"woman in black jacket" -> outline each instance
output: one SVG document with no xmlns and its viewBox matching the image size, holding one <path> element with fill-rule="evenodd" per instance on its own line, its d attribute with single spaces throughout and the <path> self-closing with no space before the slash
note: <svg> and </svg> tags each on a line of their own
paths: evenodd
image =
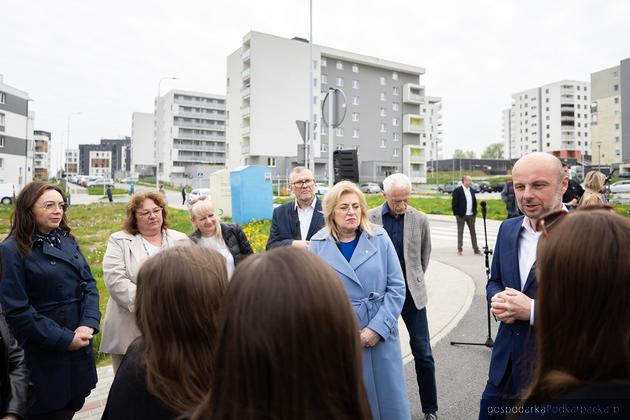
<svg viewBox="0 0 630 420">
<path fill-rule="evenodd" d="M 221 223 L 212 203 L 208 197 L 202 196 L 199 199 L 192 201 L 189 210 L 191 220 L 197 229 L 190 236 L 191 240 L 200 245 L 214 249 L 223 255 L 226 260 L 228 274 L 228 278 L 232 277 L 235 267 L 249 255 L 254 254 L 251 246 L 243 230 L 237 224 L 227 224 Z"/>
<path fill-rule="evenodd" d="M 10 332 L 1 307 L 0 308 L 0 339 L 1 343 L 0 348 L 0 390 L 0 415 L 4 419 L 14 419 L 23 418 L 25 413 L 28 399 L 29 383 L 29 372 L 26 366 L 23 350 L 20 348 Z"/>
</svg>

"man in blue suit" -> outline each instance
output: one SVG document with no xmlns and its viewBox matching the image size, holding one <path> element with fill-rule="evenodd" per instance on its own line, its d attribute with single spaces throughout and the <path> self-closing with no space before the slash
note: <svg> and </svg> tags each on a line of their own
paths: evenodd
<svg viewBox="0 0 630 420">
<path fill-rule="evenodd" d="M 324 221 L 321 211 L 321 203 L 315 194 L 315 182 L 312 172 L 304 167 L 295 167 L 291 173 L 289 179 L 292 193 L 295 197 L 295 201 L 288 202 L 274 209 L 269 238 L 266 246 L 267 250 L 282 246 L 294 246 L 307 249 L 312 236 L 324 226 Z"/>
<path fill-rule="evenodd" d="M 499 230 L 494 252 L 490 278 L 486 286 L 487 298 L 491 305 L 491 310 L 496 319 L 501 322 L 492 352 L 488 380 L 482 396 L 479 419 L 502 418 L 503 407 L 510 407 L 522 394 L 528 385 L 532 373 L 535 350 L 535 304 L 537 285 L 535 274 L 536 250 L 540 232 L 536 232 L 536 222 L 542 216 L 552 211 L 563 209 L 562 196 L 568 185 L 568 178 L 564 173 L 560 160 L 550 154 L 538 152 L 525 155 L 515 163 L 512 172 L 515 193 L 518 206 L 524 215 L 504 221 Z"/>
</svg>

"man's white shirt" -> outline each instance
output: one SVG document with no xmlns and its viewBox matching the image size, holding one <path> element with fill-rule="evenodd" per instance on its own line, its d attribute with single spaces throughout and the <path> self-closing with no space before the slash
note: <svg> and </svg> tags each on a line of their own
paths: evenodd
<svg viewBox="0 0 630 420">
<path fill-rule="evenodd" d="M 466 216 L 470 216 L 473 215 L 473 207 L 472 196 L 470 190 L 470 188 L 468 187 L 463 186 L 463 188 L 466 200 Z"/>
<path fill-rule="evenodd" d="M 300 232 L 302 240 L 306 240 L 312 219 L 315 209 L 317 198 L 315 196 L 311 204 L 311 205 L 305 208 L 300 207 L 296 199 L 295 203 L 295 207 L 297 210 L 298 216 L 300 223 Z"/>
</svg>

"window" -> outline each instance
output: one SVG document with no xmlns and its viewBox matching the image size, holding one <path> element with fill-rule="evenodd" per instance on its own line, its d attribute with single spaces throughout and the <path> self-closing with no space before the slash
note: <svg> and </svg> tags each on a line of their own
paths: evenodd
<svg viewBox="0 0 630 420">
<path fill-rule="evenodd" d="M 344 149 L 344 145 L 342 144 L 337 144 L 336 146 L 336 150 L 340 150 Z"/>
<path fill-rule="evenodd" d="M 359 68 L 357 64 L 353 64 L 352 67 L 352 71 L 353 73 L 357 73 L 359 72 Z"/>
<path fill-rule="evenodd" d="M 394 111 L 398 111 L 399 109 L 399 103 L 397 102 L 393 102 L 392 105 L 392 110 Z"/>
<path fill-rule="evenodd" d="M 339 61 L 337 61 L 336 64 L 336 69 L 341 70 L 343 70 L 343 63 Z"/>
<path fill-rule="evenodd" d="M 399 124 L 399 122 L 397 118 L 393 118 L 392 121 L 392 126 L 398 126 Z"/>
<path fill-rule="evenodd" d="M 0 169 L 3 169 L 3 163 L 4 159 L 2 158 L 0 158 Z"/>
<path fill-rule="evenodd" d="M 320 131 L 322 135 L 326 135 L 328 134 L 328 130 L 327 126 L 322 124 L 321 129 Z"/>
<path fill-rule="evenodd" d="M 385 101 L 386 100 L 386 96 L 385 92 L 380 92 L 380 99 L 381 101 Z"/>
<path fill-rule="evenodd" d="M 317 87 L 317 79 L 315 78 L 313 78 L 313 87 Z"/>
<path fill-rule="evenodd" d="M 399 157 L 400 149 L 398 148 L 394 148 L 393 151 L 393 157 Z"/>
<path fill-rule="evenodd" d="M 359 89 L 360 85 L 360 84 L 359 80 L 353 80 L 352 83 L 352 87 L 355 89 Z"/>
<path fill-rule="evenodd" d="M 619 86 L 620 85 L 616 84 L 614 86 L 614 91 L 619 91 Z"/>
<path fill-rule="evenodd" d="M 386 125 L 385 123 L 381 123 L 380 126 L 380 131 L 381 133 L 385 133 L 386 131 Z"/>
<path fill-rule="evenodd" d="M 323 152 L 327 152 L 327 143 L 321 143 L 320 146 L 320 151 Z"/>
<path fill-rule="evenodd" d="M 620 129 L 620 124 L 616 123 L 615 125 L 615 129 L 618 130 Z"/>
<path fill-rule="evenodd" d="M 397 72 L 393 72 L 392 75 L 392 79 L 394 80 L 398 80 L 398 74 Z"/>
<path fill-rule="evenodd" d="M 276 161 L 275 157 L 268 157 L 267 160 L 267 166 L 271 167 L 275 167 L 276 165 Z"/>
<path fill-rule="evenodd" d="M 354 111 L 351 115 L 352 121 L 355 122 L 359 122 L 359 113 L 355 112 Z"/>
<path fill-rule="evenodd" d="M 321 60 L 321 65 L 322 67 L 326 67 L 327 65 L 327 59 L 322 57 Z"/>
<path fill-rule="evenodd" d="M 1 91 L 0 92 L 0 104 L 5 104 L 6 100 L 6 93 Z"/>
<path fill-rule="evenodd" d="M 614 103 L 617 104 L 619 103 L 619 98 L 617 95 L 614 99 Z"/>
<path fill-rule="evenodd" d="M 385 117 L 386 115 L 386 109 L 382 107 L 380 109 L 380 116 Z"/>
<path fill-rule="evenodd" d="M 399 134 L 398 132 L 394 132 L 393 135 L 393 141 L 399 141 Z"/>
<path fill-rule="evenodd" d="M 342 77 L 337 77 L 336 80 L 336 85 L 340 87 L 343 87 L 344 85 L 344 78 Z"/>
<path fill-rule="evenodd" d="M 355 138 L 359 138 L 359 129 L 355 128 L 354 127 L 352 137 Z"/>
<path fill-rule="evenodd" d="M 5 136 L 0 136 L 0 148 L 3 148 L 5 145 Z"/>
<path fill-rule="evenodd" d="M 343 127 L 340 127 L 336 128 L 336 136 L 339 137 L 343 137 L 344 135 L 344 129 Z"/>
<path fill-rule="evenodd" d="M 380 85 L 384 86 L 386 83 L 386 78 L 382 76 L 380 78 L 379 76 L 379 81 Z"/>
<path fill-rule="evenodd" d="M 326 74 L 322 74 L 321 77 L 321 83 L 323 84 L 327 84 L 328 82 L 328 78 Z"/>
<path fill-rule="evenodd" d="M 382 148 L 386 148 L 387 147 L 386 144 L 386 140 L 385 138 L 381 138 L 380 141 L 380 146 L 378 147 Z"/>
<path fill-rule="evenodd" d="M 394 96 L 398 96 L 399 94 L 399 87 L 393 87 L 392 92 Z"/>
<path fill-rule="evenodd" d="M 0 126 L 4 126 L 5 124 L 5 115 L 4 113 L 0 113 Z M 4 131 L 4 127 L 1 127 L 0 130 L 3 131 Z"/>
<path fill-rule="evenodd" d="M 359 96 L 353 96 L 352 99 L 352 104 L 354 105 L 358 105 L 360 104 L 360 100 Z"/>
</svg>

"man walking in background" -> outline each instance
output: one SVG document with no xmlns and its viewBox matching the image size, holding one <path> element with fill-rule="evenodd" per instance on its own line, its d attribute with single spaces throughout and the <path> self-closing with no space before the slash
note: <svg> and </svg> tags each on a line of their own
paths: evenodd
<svg viewBox="0 0 630 420">
<path fill-rule="evenodd" d="M 481 255 L 477 242 L 475 226 L 477 207 L 477 203 L 474 191 L 471 189 L 472 179 L 469 175 L 462 177 L 462 184 L 453 190 L 452 197 L 452 209 L 453 213 L 456 217 L 458 233 L 458 242 L 457 247 L 458 251 L 458 255 L 462 255 L 463 251 L 463 237 L 464 223 L 468 226 L 473 248 L 475 254 Z"/>
</svg>

